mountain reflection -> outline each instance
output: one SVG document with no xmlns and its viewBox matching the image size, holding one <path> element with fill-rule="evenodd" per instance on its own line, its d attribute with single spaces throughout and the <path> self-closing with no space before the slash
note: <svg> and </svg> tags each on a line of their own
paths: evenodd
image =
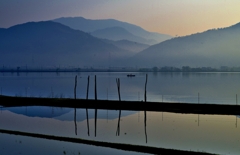
<svg viewBox="0 0 240 155">
<path fill-rule="evenodd" d="M 52 118 L 63 121 L 74 121 L 74 118 L 73 118 L 75 110 L 72 108 L 62 108 L 54 107 L 34 106 L 30 106 L 28 107 L 3 107 L 0 109 L 10 111 L 14 113 L 24 115 L 30 117 L 31 117 Z M 83 121 L 87 119 L 87 120 L 95 118 L 95 109 L 76 109 L 76 113 L 78 116 L 77 118 L 76 116 L 76 121 Z M 97 115 L 98 113 L 98 119 L 115 119 L 119 118 L 118 112 L 113 110 L 108 111 L 106 110 L 98 110 Z M 124 111 L 122 114 L 122 116 L 126 116 L 134 114 L 138 112 L 139 111 Z M 108 112 L 109 112 L 109 116 L 105 114 Z"/>
<path fill-rule="evenodd" d="M 0 129 L 3 129 L 33 133 L 37 133 L 56 136 L 69 137 L 94 140 L 98 141 L 124 143 L 129 144 L 144 145 L 156 147 L 169 148 L 185 150 L 191 149 L 196 151 L 201 150 L 205 152 L 210 152 L 218 154 L 228 154 L 229 151 L 235 154 L 239 153 L 240 128 L 238 128 L 238 124 L 239 116 L 227 115 L 209 115 L 187 114 L 181 114 L 165 112 L 136 111 L 114 110 L 84 109 L 44 107 L 22 107 L 8 108 L 2 107 L 0 114 Z M 19 112 L 19 114 L 12 112 L 11 111 Z M 48 116 L 49 118 L 40 116 Z M 41 115 L 37 116 L 42 111 Z"/>
</svg>

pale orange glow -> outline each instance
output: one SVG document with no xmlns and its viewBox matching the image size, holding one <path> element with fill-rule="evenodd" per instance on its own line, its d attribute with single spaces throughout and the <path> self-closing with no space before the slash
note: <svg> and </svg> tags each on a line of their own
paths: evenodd
<svg viewBox="0 0 240 155">
<path fill-rule="evenodd" d="M 142 1 L 131 0 L 133 1 L 122 1 L 118 3 L 115 1 L 114 5 L 111 3 L 106 3 L 97 9 L 92 10 L 85 15 L 90 18 L 99 19 L 114 18 L 119 20 L 124 21 L 138 25 L 145 29 L 149 31 L 162 33 L 169 34 L 173 36 L 182 36 L 205 31 L 209 29 L 227 27 L 235 24 L 240 21 L 240 1 L 234 0 L 209 1 L 185 0 L 179 1 L 171 0 L 167 1 L 159 0 L 146 1 L 140 0 Z"/>
<path fill-rule="evenodd" d="M 0 21 L 0 28 L 7 27 L 26 22 L 33 21 L 49 20 L 62 17 L 79 17 L 79 16 L 90 19 L 114 19 L 134 24 L 140 26 L 148 31 L 169 34 L 173 36 L 182 36 L 204 31 L 215 28 L 227 27 L 240 22 L 240 0 L 160 0 L 153 0 L 149 1 L 143 0 L 123 0 L 119 1 L 103 0 L 73 0 L 69 1 L 61 0 L 54 0 L 50 2 L 46 0 L 36 1 L 30 3 L 24 0 L 18 3 L 14 3 L 10 0 L 8 1 L 0 1 L 0 8 L 1 12 Z"/>
</svg>

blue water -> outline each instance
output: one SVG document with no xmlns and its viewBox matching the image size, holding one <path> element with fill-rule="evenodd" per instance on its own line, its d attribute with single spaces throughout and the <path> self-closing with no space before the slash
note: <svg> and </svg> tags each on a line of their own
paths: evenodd
<svg viewBox="0 0 240 155">
<path fill-rule="evenodd" d="M 95 93 L 94 89 L 95 85 L 95 76 L 96 74 L 97 88 L 97 98 L 99 99 L 118 100 L 118 93 L 116 79 L 120 78 L 120 88 L 121 100 L 129 100 L 140 101 L 144 100 L 146 74 L 148 74 L 147 89 L 147 101 L 168 102 L 206 103 L 225 104 L 238 104 L 238 96 L 240 96 L 240 73 L 139 73 L 141 72 L 131 73 L 137 75 L 134 77 L 126 77 L 130 73 L 120 72 L 83 72 L 79 73 L 0 73 L 0 93 L 4 95 L 19 96 L 44 97 L 74 98 L 74 93 L 75 77 L 77 74 L 77 98 L 86 98 L 87 90 L 87 79 L 90 75 L 89 94 L 88 98 L 95 99 Z"/>
</svg>

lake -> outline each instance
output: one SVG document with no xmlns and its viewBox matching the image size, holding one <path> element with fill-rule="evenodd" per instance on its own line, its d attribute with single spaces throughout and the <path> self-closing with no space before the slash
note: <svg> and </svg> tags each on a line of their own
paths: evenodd
<svg viewBox="0 0 240 155">
<path fill-rule="evenodd" d="M 148 74 L 147 87 L 147 101 L 168 102 L 204 103 L 227 104 L 238 104 L 238 96 L 240 93 L 240 73 L 233 73 L 229 72 L 223 73 L 184 73 L 180 72 L 166 73 L 158 72 L 154 73 L 143 73 L 141 72 L 131 73 L 137 75 L 134 77 L 126 77 L 130 73 L 120 72 L 91 72 L 67 73 L 62 72 L 58 73 L 0 73 L 0 92 L 2 95 L 19 96 L 44 97 L 69 98 L 74 98 L 74 93 L 75 77 L 77 74 L 77 85 L 76 90 L 77 94 L 77 98 L 86 98 L 88 77 L 90 75 L 89 88 L 89 98 L 94 98 L 94 79 L 96 74 L 97 88 L 97 98 L 99 99 L 118 100 L 118 93 L 116 79 L 120 78 L 120 91 L 122 100 L 127 100 L 140 101 L 144 100 L 144 96 L 146 76 Z"/>
<path fill-rule="evenodd" d="M 80 109 L 31 106 L 33 107 L 11 107 L 13 108 L 0 107 L 0 129 L 42 134 L 86 139 L 99 141 L 157 147 L 164 148 L 221 154 L 236 155 L 240 154 L 240 139 L 239 116 L 231 115 L 216 115 L 182 114 L 164 112 L 136 111 L 122 111 L 119 120 L 119 110 Z M 2 95 L 35 97 L 66 98 L 74 98 L 75 75 L 77 78 L 77 98 L 86 98 L 88 76 L 90 76 L 89 98 L 94 98 L 94 78 L 96 74 L 97 88 L 97 99 L 118 100 L 118 95 L 116 79 L 120 78 L 120 85 L 121 99 L 139 101 L 144 100 L 144 94 L 146 74 L 148 78 L 147 83 L 147 101 L 170 102 L 230 104 L 238 104 L 238 95 L 240 92 L 240 73 L 144 73 L 139 72 L 133 73 L 136 77 L 126 77 L 130 73 L 120 72 L 83 72 L 79 73 L 0 73 L 0 90 Z M 91 145 L 43 139 L 11 134 L 0 133 L 0 153 L 5 154 L 23 154 L 27 155 L 36 154 L 94 154 L 97 152 L 99 154 L 148 154 L 114 149 L 112 148 L 95 146 Z"/>
<path fill-rule="evenodd" d="M 236 155 L 240 153 L 240 129 L 239 125 L 240 121 L 238 116 L 185 114 L 181 114 L 162 112 L 150 112 L 146 111 L 146 116 L 143 111 L 121 111 L 120 123 L 119 120 L 119 110 L 97 110 L 97 116 L 95 120 L 95 109 L 79 109 L 65 108 L 43 107 L 32 106 L 34 107 L 23 107 L 1 108 L 0 115 L 0 129 L 12 130 L 58 136 L 78 138 L 108 142 L 149 146 L 182 150 L 223 154 Z M 43 139 L 21 136 L 11 135 L 0 133 L 0 152 L 4 154 L 23 154 L 27 155 L 36 154 L 93 154 L 97 152 L 101 154 L 142 154 L 140 153 L 125 151 L 103 147 L 98 147 L 89 145 Z"/>
</svg>

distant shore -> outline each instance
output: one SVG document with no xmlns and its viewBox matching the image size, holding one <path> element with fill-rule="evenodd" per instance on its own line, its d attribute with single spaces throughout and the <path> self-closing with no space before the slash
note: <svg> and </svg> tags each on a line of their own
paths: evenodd
<svg viewBox="0 0 240 155">
<path fill-rule="evenodd" d="M 166 66 L 162 67 L 143 68 L 131 67 L 82 67 L 84 68 L 78 67 L 65 67 L 67 68 L 61 67 L 35 67 L 37 68 L 30 67 L 24 66 L 26 67 L 8 67 L 4 66 L 0 68 L 0 72 L 18 72 L 16 73 L 23 72 L 240 72 L 240 67 L 235 67 L 221 66 L 220 68 L 204 67 L 191 67 L 187 66 L 177 67 Z"/>
</svg>

